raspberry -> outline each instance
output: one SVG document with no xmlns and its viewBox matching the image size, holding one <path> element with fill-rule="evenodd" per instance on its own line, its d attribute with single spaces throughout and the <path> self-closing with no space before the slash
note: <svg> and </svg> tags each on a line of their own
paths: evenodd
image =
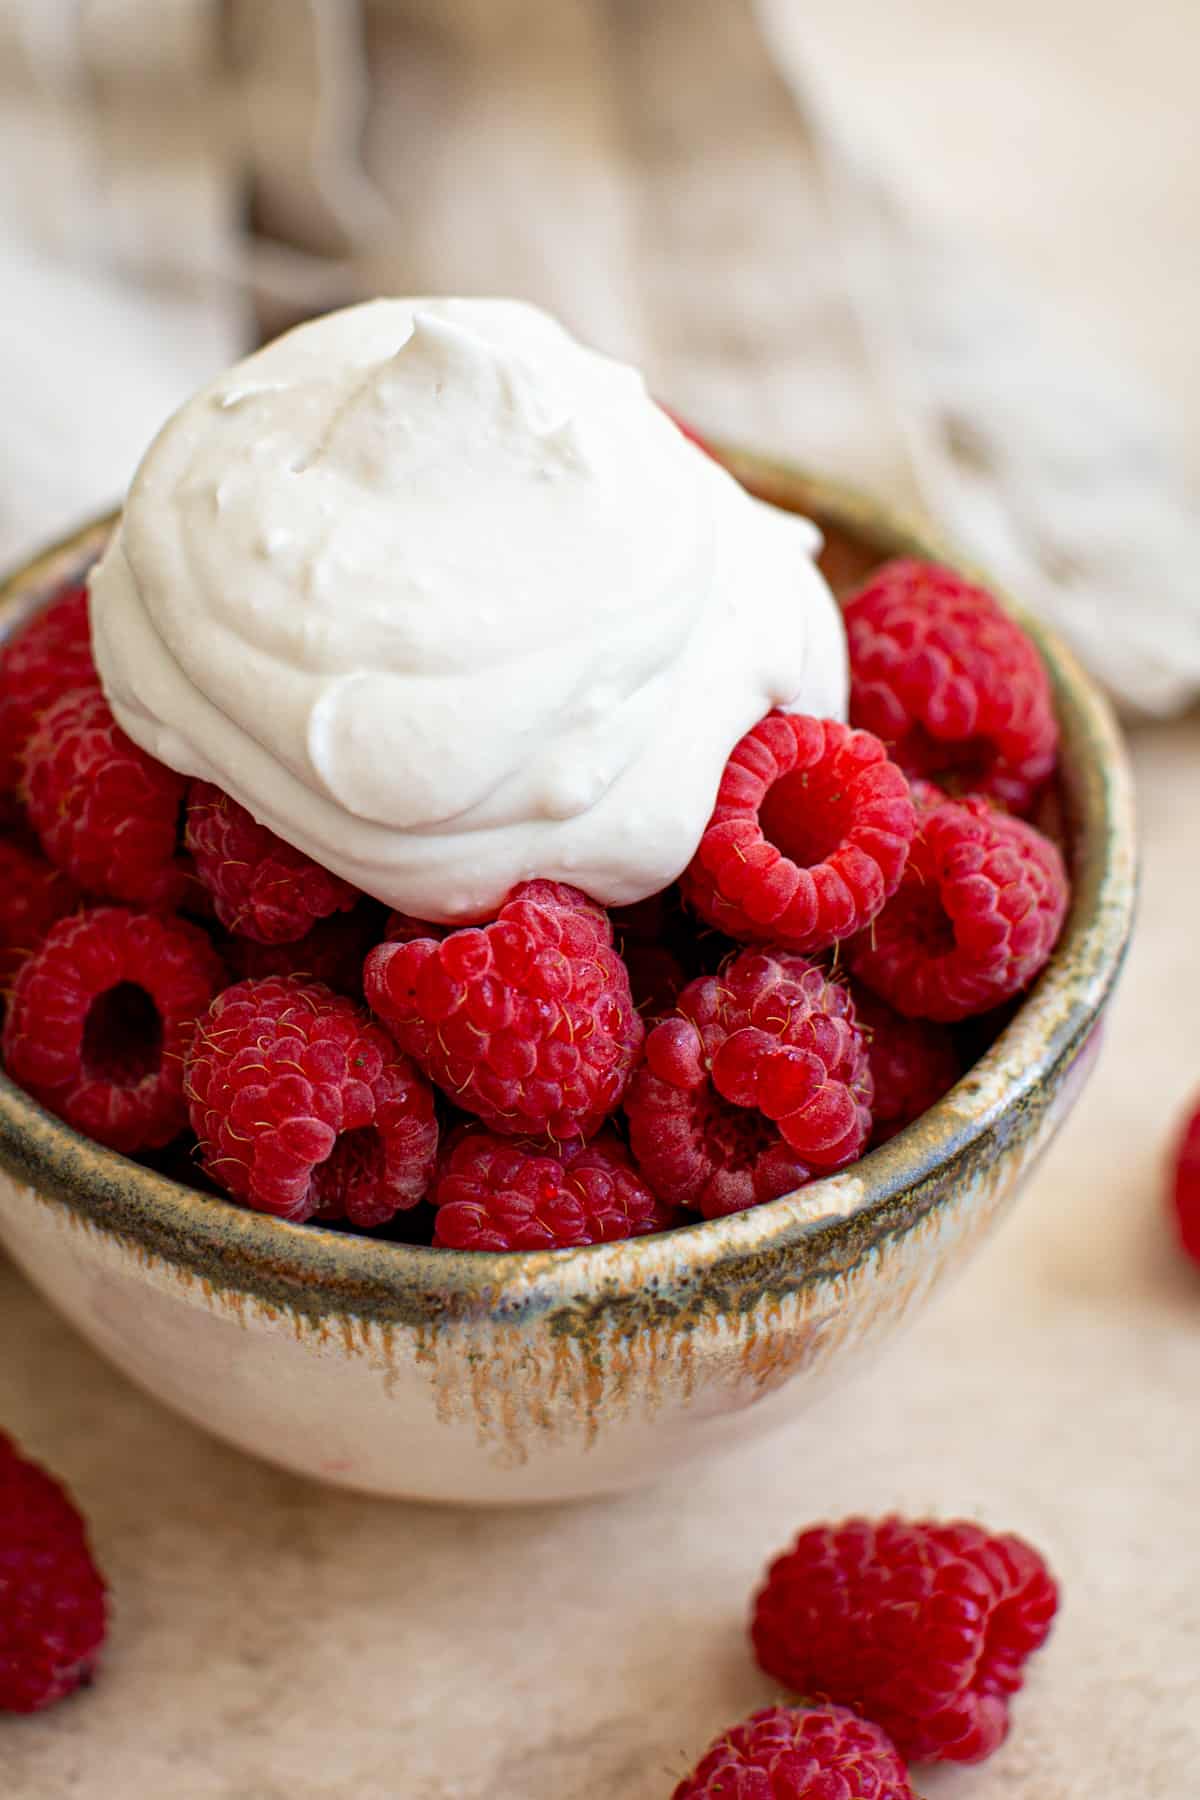
<svg viewBox="0 0 1200 1800">
<path fill-rule="evenodd" d="M 550 1249 L 614 1241 L 663 1230 L 678 1222 L 673 1212 L 659 1202 L 633 1168 L 625 1148 L 614 1134 L 606 1132 L 588 1143 L 554 1154 L 473 1128 L 451 1145 L 440 1167 L 433 1198 L 438 1208 L 433 1244 L 461 1250 L 517 1250 Z"/>
<path fill-rule="evenodd" d="M 314 1217 L 344 1219 L 365 1230 L 379 1225 L 422 1199 L 433 1173 L 438 1134 L 432 1092 L 412 1064 L 358 1005 L 321 985 L 281 976 L 241 982 L 219 995 L 198 1025 L 186 1062 L 186 1094 L 203 1167 L 228 1193 L 255 1209 L 300 1223 Z"/>
<path fill-rule="evenodd" d="M 378 946 L 366 960 L 366 998 L 402 1046 L 455 1102 L 505 1136 L 547 1137 L 562 1143 L 591 1136 L 620 1103 L 645 1036 L 633 1004 L 627 972 L 611 945 L 611 925 L 604 910 L 573 887 L 534 880 L 516 888 L 492 924 L 453 932 L 440 942 L 427 938 Z"/>
<path fill-rule="evenodd" d="M 926 1111 L 955 1084 L 961 1071 L 958 1054 L 948 1028 L 927 1020 L 907 1019 L 860 985 L 854 990 L 855 1013 L 864 1035 L 873 1082 L 872 1145 L 885 1143 Z"/>
<path fill-rule="evenodd" d="M 194 781 L 188 794 L 186 840 L 200 879 L 211 894 L 218 919 L 229 932 L 263 943 L 289 943 L 304 938 L 316 920 L 353 908 L 361 896 L 351 884 L 329 872 L 255 820 L 248 811 L 212 783 Z"/>
<path fill-rule="evenodd" d="M 768 1707 L 754 1714 L 715 1740 L 695 1770 L 676 1787 L 671 1800 L 915 1800 L 902 1760 L 882 1729 L 844 1707 L 828 1705 L 817 1708 Z"/>
<path fill-rule="evenodd" d="M 739 940 L 763 941 L 806 952 L 823 949 L 863 928 L 877 915 L 900 881 L 916 823 L 907 783 L 876 738 L 834 722 L 774 712 L 748 732 L 733 749 L 720 783 L 713 812 L 682 883 L 685 898 L 709 922 Z"/>
<path fill-rule="evenodd" d="M 106 1632 L 105 1583 L 92 1557 L 83 1520 L 62 1486 L 44 1470 L 21 1456 L 11 1440 L 0 1431 L 0 1711 L 32 1713 L 54 1704 L 91 1679 Z"/>
<path fill-rule="evenodd" d="M 183 1092 L 183 1055 L 196 1022 L 226 978 L 220 960 L 202 930 L 182 920 L 115 907 L 100 907 L 60 920 L 25 962 L 16 979 L 3 1034 L 4 1061 L 10 1076 L 45 1106 L 87 1136 L 124 1154 L 164 1145 L 187 1124 Z"/>
<path fill-rule="evenodd" d="M 626 1101 L 632 1147 L 639 1166 L 661 1199 L 715 1217 L 776 1198 L 805 1183 L 814 1172 L 840 1168 L 863 1152 L 870 1127 L 871 1081 L 865 1045 L 848 991 L 819 967 L 792 953 L 743 951 L 717 975 L 692 981 L 679 997 L 676 1015 L 653 1027 Z"/>
<path fill-rule="evenodd" d="M 808 1529 L 771 1566 L 753 1607 L 752 1640 L 761 1668 L 791 1689 L 851 1705 L 881 1726 L 909 1760 L 978 1761 L 995 1750 L 1008 1732 L 1008 1699 L 1021 1686 L 1023 1663 L 1048 1637 L 1058 1602 L 1056 1585 L 1039 1554 L 1016 1536 L 993 1536 L 971 1523 L 910 1522 L 893 1516 L 874 1522 L 859 1518 Z"/>
<path fill-rule="evenodd" d="M 361 1002 L 363 966 L 366 955 L 383 937 L 382 910 L 375 902 L 363 899 L 351 912 L 334 914 L 318 921 L 302 938 L 290 943 L 266 944 L 245 938 L 229 937 L 221 948 L 226 961 L 239 979 L 258 979 L 275 975 L 294 975 L 321 983 L 337 992 Z"/>
<path fill-rule="evenodd" d="M 1198 1104 L 1188 1121 L 1176 1152 L 1172 1196 L 1175 1225 L 1179 1241 L 1186 1254 L 1200 1264 L 1200 1104 Z"/>
<path fill-rule="evenodd" d="M 80 893 L 71 879 L 46 861 L 39 853 L 14 840 L 0 840 L 0 989 L 8 990 L 27 955 L 41 943 L 51 926 L 77 908 L 80 902 Z"/>
<path fill-rule="evenodd" d="M 981 798 L 924 807 L 901 885 L 872 927 L 847 947 L 846 958 L 852 973 L 904 1015 L 951 1022 L 994 1008 L 1026 988 L 1047 962 L 1060 932 L 1069 898 L 1069 886 L 1060 852 L 1030 824 L 996 811 Z"/>
<path fill-rule="evenodd" d="M 851 719 L 883 740 L 905 772 L 933 777 L 957 792 L 981 792 L 1014 811 L 1025 812 L 1056 765 L 1057 733 L 1048 678 L 1035 646 L 990 594 L 948 569 L 908 559 L 887 563 L 844 603 L 851 668 Z"/>
<path fill-rule="evenodd" d="M 116 722 L 99 687 L 77 689 L 62 696 L 44 711 L 25 749 L 25 794 L 29 815 L 48 857 L 87 891 L 127 903 L 170 911 L 184 901 L 194 878 L 179 853 L 179 834 L 186 782 L 133 743 Z"/>
<path fill-rule="evenodd" d="M 0 793 L 5 813 L 14 817 L 18 811 L 15 797 L 21 784 L 25 747 L 42 713 L 57 697 L 74 688 L 96 684 L 97 677 L 92 657 L 86 588 L 81 583 L 64 588 L 0 649 Z"/>
</svg>

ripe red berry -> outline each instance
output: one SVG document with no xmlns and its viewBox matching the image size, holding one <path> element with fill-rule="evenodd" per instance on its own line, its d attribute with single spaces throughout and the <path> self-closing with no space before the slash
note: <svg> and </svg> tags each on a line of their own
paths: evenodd
<svg viewBox="0 0 1200 1800">
<path fill-rule="evenodd" d="M 231 935 L 222 945 L 222 954 L 237 979 L 259 979 L 274 975 L 295 975 L 305 980 L 316 981 L 355 1000 L 362 1001 L 363 964 L 368 953 L 383 937 L 383 908 L 364 898 L 349 913 L 337 913 L 317 921 L 303 937 L 292 942 L 269 944 Z"/>
<path fill-rule="evenodd" d="M 1008 1731 L 1008 1701 L 1022 1684 L 1024 1663 L 1049 1635 L 1058 1602 L 1056 1585 L 1038 1553 L 1015 1535 L 994 1536 L 972 1523 L 911 1522 L 890 1516 L 877 1522 L 859 1518 L 808 1529 L 771 1566 L 753 1607 L 752 1638 L 759 1663 L 768 1674 L 796 1693 L 817 1694 L 854 1707 L 884 1729 L 908 1760 L 979 1761 L 997 1748 Z"/>
<path fill-rule="evenodd" d="M 678 1222 L 672 1210 L 659 1202 L 631 1164 L 627 1151 L 614 1134 L 605 1132 L 589 1142 L 553 1153 L 473 1128 L 451 1144 L 441 1163 L 432 1197 L 438 1208 L 433 1244 L 463 1250 L 516 1250 L 549 1249 L 614 1241 L 665 1229 Z"/>
<path fill-rule="evenodd" d="M 1069 898 L 1069 884 L 1059 850 L 1029 824 L 994 810 L 985 800 L 972 799 L 923 807 L 902 884 L 870 928 L 846 947 L 846 961 L 856 977 L 904 1015 L 952 1023 L 1000 1005 L 1028 987 L 1050 958 L 1061 929 Z"/>
<path fill-rule="evenodd" d="M 848 990 L 821 968 L 792 953 L 745 951 L 731 959 L 718 975 L 694 980 L 680 994 L 675 1015 L 654 1026 L 625 1103 L 636 1161 L 658 1195 L 668 1203 L 695 1208 L 712 1218 L 794 1191 L 815 1173 L 841 1167 L 863 1152 L 870 1128 L 871 1082 L 866 1049 Z"/>
<path fill-rule="evenodd" d="M 907 782 L 877 739 L 837 723 L 794 714 L 771 713 L 743 737 L 730 755 L 707 828 L 681 884 L 686 900 L 711 924 L 739 940 L 766 942 L 804 952 L 823 949 L 863 928 L 876 916 L 900 880 L 916 824 Z"/>
<path fill-rule="evenodd" d="M 9 817 L 18 816 L 17 794 L 22 780 L 24 749 L 44 709 L 64 693 L 81 686 L 95 685 L 97 678 L 92 657 L 86 588 L 81 584 L 71 584 L 56 595 L 0 648 L 0 812 Z"/>
<path fill-rule="evenodd" d="M 761 1710 L 722 1734 L 708 1749 L 697 1768 L 677 1786 L 671 1800 L 915 1800 L 902 1759 L 881 1729 L 843 1706 L 826 1705 L 807 1707 L 774 1706 Z"/>
<path fill-rule="evenodd" d="M 44 710 L 25 750 L 24 791 L 30 819 L 50 860 L 88 892 L 127 903 L 171 911 L 185 900 L 195 878 L 180 854 L 180 828 L 186 784 L 183 778 L 154 759 L 130 740 L 117 724 L 99 687 L 69 691 Z"/>
<path fill-rule="evenodd" d="M 517 887 L 491 925 L 453 932 L 440 941 L 429 938 L 380 945 L 368 956 L 364 982 L 368 1002 L 399 1043 L 460 1108 L 477 1115 L 501 1135 L 549 1138 L 561 1143 L 592 1135 L 620 1103 L 645 1034 L 634 1007 L 627 972 L 612 947 L 611 925 L 603 909 L 569 886 L 536 880 Z"/>
<path fill-rule="evenodd" d="M 91 1679 L 106 1632 L 105 1584 L 92 1557 L 83 1520 L 62 1486 L 42 1469 L 21 1456 L 9 1438 L 0 1431 L 0 1711 L 32 1713 L 48 1707 Z"/>
<path fill-rule="evenodd" d="M 266 944 L 293 942 L 305 937 L 317 920 L 354 908 L 361 895 L 350 883 L 334 875 L 254 820 L 247 810 L 211 783 L 192 782 L 187 803 L 186 839 L 199 879 L 210 892 L 219 923 L 235 934 Z"/>
<path fill-rule="evenodd" d="M 53 924 L 79 907 L 81 897 L 77 886 L 36 851 L 15 840 L 0 840 L 0 990 L 8 990 L 27 955 L 38 947 Z"/>
<path fill-rule="evenodd" d="M 167 1144 L 187 1123 L 183 1092 L 183 1057 L 195 1023 L 226 978 L 220 961 L 203 931 L 181 919 L 100 906 L 60 920 L 22 965 L 15 982 L 3 1033 L 4 1062 L 9 1074 L 48 1109 L 97 1142 L 127 1154 Z"/>
<path fill-rule="evenodd" d="M 1172 1190 L 1172 1207 L 1178 1239 L 1187 1256 L 1200 1265 L 1200 1103 L 1189 1116 L 1175 1155 Z"/>
<path fill-rule="evenodd" d="M 949 569 L 908 559 L 886 563 L 844 605 L 851 668 L 851 719 L 883 740 L 908 774 L 933 777 L 956 793 L 980 792 L 1016 811 L 1026 811 L 1053 770 L 1057 751 L 1057 730 L 1048 678 L 1035 646 L 990 594 Z"/>
<path fill-rule="evenodd" d="M 423 1199 L 433 1173 L 438 1138 L 432 1091 L 414 1066 L 358 1005 L 320 985 L 283 976 L 241 982 L 220 994 L 197 1027 L 186 1061 L 186 1092 L 203 1168 L 231 1195 L 255 1209 L 300 1223 L 312 1218 L 345 1219 L 365 1230 L 382 1224 Z"/>
</svg>

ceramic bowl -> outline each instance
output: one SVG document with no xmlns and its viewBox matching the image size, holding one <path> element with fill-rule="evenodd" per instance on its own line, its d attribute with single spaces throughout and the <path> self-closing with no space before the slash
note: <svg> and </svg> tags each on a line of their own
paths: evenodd
<svg viewBox="0 0 1200 1800">
<path fill-rule="evenodd" d="M 840 1379 L 915 1315 L 988 1234 L 1081 1091 L 1129 933 L 1135 886 L 1130 780 L 1121 744 L 1106 704 L 1062 644 L 1027 617 L 1051 670 L 1062 728 L 1065 813 L 1075 879 L 1074 904 L 1055 957 L 1008 1027 L 953 1091 L 916 1124 L 850 1170 L 751 1211 L 656 1237 L 555 1253 L 466 1254 L 378 1241 L 258 1215 L 155 1174 L 78 1136 L 5 1080 L 0 1083 L 0 1232 L 13 1258 L 69 1322 L 134 1381 L 208 1430 L 297 1472 L 381 1494 L 466 1503 L 540 1501 L 626 1488 L 798 1416 L 809 1398 Z M 724 460 L 760 496 L 815 517 L 828 533 L 827 564 L 835 586 L 895 552 L 947 557 L 925 534 L 835 486 L 733 451 Z M 97 551 L 111 522 L 102 520 L 19 572 L 2 591 L 0 617 L 6 630 Z"/>
</svg>

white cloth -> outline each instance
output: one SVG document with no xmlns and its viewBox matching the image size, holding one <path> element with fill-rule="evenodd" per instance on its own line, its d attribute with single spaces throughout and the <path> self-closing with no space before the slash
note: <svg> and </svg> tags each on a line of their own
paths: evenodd
<svg viewBox="0 0 1200 1800">
<path fill-rule="evenodd" d="M 776 0 L 396 0 L 367 7 L 344 0 L 154 0 L 0 0 L 0 274 L 6 291 L 0 355 L 0 552 L 8 558 L 117 494 L 164 412 L 251 336 L 250 296 L 259 329 L 369 291 L 519 292 L 559 311 L 580 334 L 645 364 L 658 390 L 703 425 L 802 458 L 929 513 L 994 573 L 1060 624 L 1121 699 L 1135 710 L 1169 712 L 1200 691 L 1200 518 L 1134 386 L 1088 358 L 972 244 L 943 236 L 864 160 L 855 115 L 842 88 L 814 82 L 797 47 L 802 8 Z"/>
</svg>

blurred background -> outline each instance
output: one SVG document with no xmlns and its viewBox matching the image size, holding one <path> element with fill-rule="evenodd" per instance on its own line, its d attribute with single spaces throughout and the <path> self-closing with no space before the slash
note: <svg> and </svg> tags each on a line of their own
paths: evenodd
<svg viewBox="0 0 1200 1800">
<path fill-rule="evenodd" d="M 119 495 L 149 435 L 189 389 L 258 338 L 305 314 L 373 292 L 507 292 L 543 302 L 592 342 L 644 364 L 655 391 L 706 429 L 800 457 L 936 516 L 952 535 L 1064 626 L 1131 710 L 1172 711 L 1200 688 L 1200 617 L 1193 574 L 1200 549 L 1200 365 L 1191 338 L 1200 307 L 1200 171 L 1194 114 L 1200 23 L 1196 0 L 908 0 L 429 0 L 0 0 L 0 386 L 0 553 L 9 558 Z"/>
</svg>

